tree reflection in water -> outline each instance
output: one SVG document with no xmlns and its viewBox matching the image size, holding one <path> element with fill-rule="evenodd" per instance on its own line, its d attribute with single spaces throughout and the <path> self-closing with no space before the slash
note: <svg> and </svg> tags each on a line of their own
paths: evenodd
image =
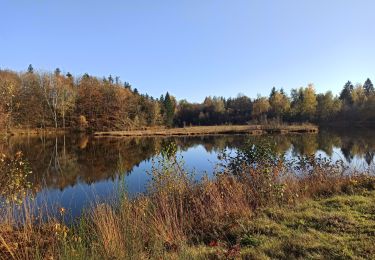
<svg viewBox="0 0 375 260">
<path fill-rule="evenodd" d="M 32 169 L 32 174 L 27 177 L 37 191 L 45 187 L 63 190 L 64 188 L 75 185 L 80 182 L 89 184 L 104 180 L 115 180 L 118 176 L 131 173 L 133 169 L 141 163 L 149 161 L 172 142 L 177 146 L 179 151 L 183 152 L 200 145 L 204 147 L 207 153 L 218 153 L 225 149 L 235 149 L 241 147 L 246 139 L 268 139 L 276 143 L 277 153 L 281 154 L 290 152 L 291 156 L 308 155 L 316 154 L 319 150 L 332 158 L 336 150 L 341 152 L 347 163 L 351 163 L 355 157 L 360 158 L 369 165 L 373 163 L 375 151 L 375 139 L 370 130 L 357 132 L 323 130 L 318 134 L 252 136 L 248 137 L 239 135 L 235 135 L 156 138 L 137 138 L 97 139 L 84 135 L 78 135 L 51 137 L 45 136 L 38 137 L 22 136 L 12 137 L 0 144 L 0 151 L 5 154 L 13 154 L 21 150 Z M 194 162 L 186 162 L 190 166 L 195 167 Z"/>
</svg>

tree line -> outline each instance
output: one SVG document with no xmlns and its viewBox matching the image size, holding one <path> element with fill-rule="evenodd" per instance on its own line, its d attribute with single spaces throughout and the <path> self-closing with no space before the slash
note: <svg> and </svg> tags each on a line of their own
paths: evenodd
<svg viewBox="0 0 375 260">
<path fill-rule="evenodd" d="M 340 121 L 366 123 L 375 122 L 375 90 L 370 78 L 362 84 L 353 85 L 349 80 L 344 86 L 340 94 L 336 96 L 330 91 L 323 93 L 316 93 L 313 84 L 296 89 L 292 89 L 290 95 L 286 94 L 283 89 L 272 88 L 269 97 L 259 96 L 254 99 L 241 94 L 234 98 L 214 97 L 206 97 L 202 103 L 191 103 L 185 100 L 178 100 L 167 92 L 159 98 L 154 98 L 146 94 L 141 94 L 127 82 L 121 82 L 119 78 L 111 76 L 100 78 L 86 74 L 76 78 L 70 73 L 63 74 L 58 68 L 53 72 L 38 72 L 30 65 L 25 72 L 16 72 L 9 70 L 0 70 L 0 128 L 8 130 L 19 128 L 66 128 L 83 131 L 106 130 L 127 130 L 138 129 L 147 127 L 234 124 L 281 122 L 311 122 L 320 123 Z"/>
<path fill-rule="evenodd" d="M 206 97 L 203 103 L 190 103 L 185 100 L 179 101 L 175 118 L 175 123 L 180 126 L 187 125 L 242 124 L 250 123 L 291 122 L 309 122 L 321 124 L 334 123 L 360 123 L 371 124 L 375 123 L 375 93 L 374 86 L 369 78 L 362 84 L 357 84 L 354 86 L 349 80 L 344 86 L 340 94 L 335 96 L 330 90 L 325 93 L 316 93 L 314 86 L 310 83 L 308 86 L 292 89 L 290 95 L 286 94 L 283 89 L 272 88 L 268 97 L 258 95 L 254 100 L 244 95 L 239 95 L 235 98 L 213 97 Z"/>
<path fill-rule="evenodd" d="M 63 75 L 59 68 L 52 72 L 35 72 L 31 64 L 25 72 L 18 73 L 8 70 L 0 70 L 0 125 L 3 129 L 26 128 L 67 128 L 85 131 L 100 130 L 129 129 L 138 129 L 144 127 L 168 125 L 172 125 L 176 101 L 168 92 L 162 99 L 155 99 L 146 94 L 141 94 L 127 82 L 122 83 L 118 77 L 109 76 L 102 79 L 86 74 L 80 77 L 74 77 L 69 73 Z"/>
</svg>

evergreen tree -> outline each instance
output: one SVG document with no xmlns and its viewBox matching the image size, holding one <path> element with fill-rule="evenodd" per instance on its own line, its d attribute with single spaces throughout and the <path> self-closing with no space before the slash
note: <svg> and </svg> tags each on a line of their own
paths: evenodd
<svg viewBox="0 0 375 260">
<path fill-rule="evenodd" d="M 29 73 L 33 73 L 34 72 L 34 68 L 33 68 L 32 64 L 29 64 L 27 71 Z"/>
<path fill-rule="evenodd" d="M 275 96 L 276 92 L 276 88 L 274 86 L 271 90 L 270 96 L 269 97 L 270 99 Z"/>
<path fill-rule="evenodd" d="M 168 92 L 167 92 L 164 99 L 165 117 L 165 119 L 166 125 L 171 126 L 173 125 L 174 113 L 174 106 L 171 98 Z"/>
<path fill-rule="evenodd" d="M 369 78 L 365 81 L 365 82 L 363 86 L 364 90 L 365 90 L 365 94 L 368 96 L 374 94 L 375 92 L 375 90 L 373 84 Z"/>
<path fill-rule="evenodd" d="M 344 87 L 340 94 L 340 100 L 341 100 L 348 105 L 351 105 L 353 102 L 352 97 L 352 93 L 354 88 L 353 84 L 349 81 L 344 85 Z"/>
<path fill-rule="evenodd" d="M 55 75 L 58 76 L 60 75 L 61 71 L 59 68 L 56 68 L 54 72 Z"/>
<path fill-rule="evenodd" d="M 109 75 L 108 80 L 109 83 L 112 84 L 113 84 L 114 81 L 112 75 Z"/>
<path fill-rule="evenodd" d="M 131 90 L 131 84 L 128 82 L 124 82 L 124 88 Z"/>
</svg>

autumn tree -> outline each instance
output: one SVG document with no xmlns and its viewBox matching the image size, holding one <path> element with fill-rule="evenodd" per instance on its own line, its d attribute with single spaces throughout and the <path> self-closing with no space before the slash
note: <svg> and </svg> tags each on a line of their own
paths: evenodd
<svg viewBox="0 0 375 260">
<path fill-rule="evenodd" d="M 317 117 L 319 121 L 327 121 L 334 118 L 339 112 L 341 109 L 341 101 L 336 97 L 334 97 L 331 91 L 329 91 L 324 94 L 318 94 L 317 97 L 317 112 L 316 110 Z"/>
<path fill-rule="evenodd" d="M 0 125 L 8 130 L 10 130 L 13 126 L 13 120 L 16 116 L 16 109 L 19 105 L 16 101 L 16 96 L 18 96 L 20 89 L 20 82 L 19 78 L 17 74 L 9 71 L 0 71 L 0 121 L 1 121 Z"/>
<path fill-rule="evenodd" d="M 317 101 L 316 97 L 315 90 L 312 84 L 310 84 L 305 88 L 293 89 L 291 92 L 291 99 L 292 97 L 291 107 L 292 117 L 298 121 L 302 121 L 313 120 L 315 115 L 317 105 Z"/>
<path fill-rule="evenodd" d="M 351 93 L 351 99 L 354 106 L 358 108 L 364 106 L 367 99 L 366 91 L 362 85 L 361 84 L 357 84 L 353 89 Z"/>
<path fill-rule="evenodd" d="M 70 118 L 72 117 L 75 107 L 76 96 L 76 92 L 74 88 L 74 80 L 72 76 L 70 78 L 69 76 L 65 77 L 58 76 L 61 81 L 58 86 L 60 87 L 60 99 L 61 99 L 58 105 L 58 110 L 61 115 L 62 119 L 62 127 L 65 128 L 66 126 L 66 120 L 67 114 Z M 71 125 L 71 119 L 69 121 L 69 125 Z"/>
<path fill-rule="evenodd" d="M 253 103 L 252 113 L 252 117 L 259 120 L 260 121 L 266 120 L 266 117 L 269 110 L 271 106 L 267 98 L 258 96 L 258 97 Z"/>
<path fill-rule="evenodd" d="M 290 101 L 288 97 L 282 91 L 278 91 L 274 88 L 273 88 L 270 95 L 269 100 L 270 106 L 271 106 L 270 110 L 271 114 L 270 112 L 271 117 L 275 117 L 278 119 L 280 119 L 288 113 L 290 109 Z"/>
<path fill-rule="evenodd" d="M 39 76 L 33 73 L 28 72 L 20 75 L 21 84 L 20 89 L 19 95 L 15 96 L 16 102 L 20 105 L 16 108 L 18 116 L 17 119 L 17 123 L 26 127 L 37 128 L 44 128 L 50 124 L 50 113 L 45 102 L 44 94 L 40 85 Z M 34 113 L 30 113 L 31 110 Z"/>
</svg>

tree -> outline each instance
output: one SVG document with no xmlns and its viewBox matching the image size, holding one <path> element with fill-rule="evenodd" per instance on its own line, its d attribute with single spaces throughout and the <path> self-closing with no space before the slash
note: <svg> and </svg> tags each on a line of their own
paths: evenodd
<svg viewBox="0 0 375 260">
<path fill-rule="evenodd" d="M 269 98 L 271 99 L 276 93 L 276 89 L 274 86 L 271 90 L 271 92 Z"/>
<path fill-rule="evenodd" d="M 316 95 L 315 92 L 313 84 L 309 84 L 307 88 L 292 89 L 291 94 L 292 101 L 291 104 L 291 114 L 293 119 L 296 120 L 300 121 L 313 120 L 315 115 L 317 103 Z"/>
<path fill-rule="evenodd" d="M 369 78 L 365 81 L 365 82 L 363 86 L 363 87 L 365 91 L 366 96 L 374 95 L 375 94 L 375 90 L 373 84 Z"/>
<path fill-rule="evenodd" d="M 114 81 L 112 75 L 109 75 L 108 80 L 109 83 L 112 84 L 113 84 Z"/>
<path fill-rule="evenodd" d="M 351 98 L 353 105 L 357 107 L 357 108 L 360 107 L 364 106 L 366 101 L 367 101 L 367 97 L 365 89 L 363 88 L 361 84 L 357 84 L 355 88 L 353 89 L 351 94 Z"/>
<path fill-rule="evenodd" d="M 40 75 L 39 76 L 39 84 L 44 94 L 45 101 L 52 116 L 54 123 L 54 127 L 58 129 L 58 107 L 60 102 L 59 95 L 60 95 L 59 90 L 59 83 L 58 76 L 50 74 L 42 74 Z"/>
<path fill-rule="evenodd" d="M 274 116 L 278 118 L 276 119 L 281 119 L 283 115 L 285 115 L 290 109 L 290 103 L 289 99 L 285 94 L 280 91 L 276 91 L 276 89 L 273 89 L 270 96 L 269 101 L 271 108 L 271 116 Z"/>
<path fill-rule="evenodd" d="M 29 64 L 27 71 L 29 73 L 33 73 L 34 71 L 32 64 Z"/>
<path fill-rule="evenodd" d="M 324 94 L 318 94 L 317 97 L 317 117 L 319 121 L 327 121 L 335 117 L 339 112 L 341 108 L 341 101 L 336 97 L 334 97 L 331 91 L 329 91 Z"/>
<path fill-rule="evenodd" d="M 349 81 L 344 85 L 344 86 L 341 92 L 339 97 L 340 99 L 345 105 L 349 106 L 353 104 L 352 96 L 352 92 L 354 88 L 353 84 Z"/>
<path fill-rule="evenodd" d="M 17 115 L 17 124 L 21 125 L 24 127 L 44 127 L 50 123 L 50 115 L 49 110 L 45 102 L 44 94 L 40 85 L 39 76 L 36 74 L 28 72 L 20 75 L 20 90 L 18 94 L 15 98 L 15 102 L 19 105 L 15 108 Z M 32 111 L 32 113 L 29 112 Z"/>
<path fill-rule="evenodd" d="M 72 114 L 75 107 L 76 96 L 76 92 L 74 89 L 74 84 L 72 78 L 68 77 L 66 78 L 62 78 L 61 81 L 62 79 L 61 86 L 59 83 L 60 91 L 60 96 L 61 102 L 59 102 L 58 109 L 61 114 L 62 118 L 62 127 L 65 128 L 66 126 L 66 115 L 68 114 Z"/>
<path fill-rule="evenodd" d="M 304 118 L 308 120 L 313 120 L 313 119 L 315 115 L 317 105 L 317 101 L 314 86 L 311 84 L 309 84 L 307 88 L 304 89 L 303 96 L 302 109 L 301 113 L 303 117 Z"/>
<path fill-rule="evenodd" d="M 131 90 L 131 84 L 128 82 L 124 82 L 124 88 Z"/>
<path fill-rule="evenodd" d="M 13 126 L 13 120 L 16 115 L 15 111 L 19 104 L 16 100 L 20 90 L 20 83 L 18 75 L 14 73 L 7 71 L 0 71 L 0 117 L 1 125 L 9 131 Z"/>
<path fill-rule="evenodd" d="M 56 76 L 60 76 L 61 72 L 62 71 L 58 68 L 56 68 L 54 72 L 54 73 Z"/>
<path fill-rule="evenodd" d="M 170 94 L 167 92 L 164 99 L 165 117 L 165 122 L 167 126 L 171 126 L 173 125 L 174 113 L 175 107 L 171 98 Z"/>
<path fill-rule="evenodd" d="M 253 102 L 253 106 L 252 113 L 253 118 L 255 118 L 259 120 L 266 119 L 266 115 L 270 108 L 270 104 L 267 98 L 258 96 L 258 98 Z"/>
</svg>

